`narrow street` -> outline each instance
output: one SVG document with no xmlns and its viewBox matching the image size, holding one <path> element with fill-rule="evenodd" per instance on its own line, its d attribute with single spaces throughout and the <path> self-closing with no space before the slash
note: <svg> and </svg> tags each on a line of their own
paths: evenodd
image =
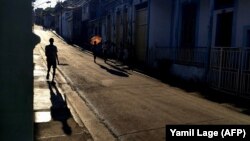
<svg viewBox="0 0 250 141">
<path fill-rule="evenodd" d="M 218 103 L 212 102 L 189 93 L 181 89 L 163 83 L 155 79 L 139 73 L 124 68 L 112 61 L 107 61 L 107 64 L 100 58 L 94 63 L 92 54 L 70 45 L 65 42 L 50 31 L 45 31 L 40 27 L 35 26 L 34 33 L 36 34 L 41 38 L 41 42 L 38 46 L 42 51 L 49 42 L 49 38 L 54 38 L 55 42 L 53 43 L 57 46 L 60 64 L 57 73 L 61 72 L 72 88 L 76 90 L 82 99 L 101 122 L 118 140 L 130 141 L 134 140 L 149 141 L 165 141 L 165 126 L 169 124 L 250 124 L 250 116 L 241 113 L 226 107 Z"/>
</svg>

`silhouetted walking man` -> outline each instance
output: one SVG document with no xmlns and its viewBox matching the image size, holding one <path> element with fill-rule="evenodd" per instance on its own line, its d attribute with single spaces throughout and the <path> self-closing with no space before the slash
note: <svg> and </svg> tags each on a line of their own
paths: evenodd
<svg viewBox="0 0 250 141">
<path fill-rule="evenodd" d="M 57 65 L 57 61 L 59 65 L 59 62 L 57 54 L 58 51 L 56 46 L 54 44 L 53 46 L 54 39 L 52 38 L 49 39 L 50 44 L 45 47 L 45 54 L 47 58 L 47 65 L 48 71 L 47 69 L 47 74 L 46 78 L 49 79 L 49 75 L 51 67 L 52 65 L 53 69 L 53 74 L 52 83 L 54 80 L 55 74 Z"/>
</svg>

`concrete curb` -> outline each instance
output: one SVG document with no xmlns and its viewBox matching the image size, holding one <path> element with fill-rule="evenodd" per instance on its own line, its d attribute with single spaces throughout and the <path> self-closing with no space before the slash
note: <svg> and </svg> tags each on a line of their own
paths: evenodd
<svg viewBox="0 0 250 141">
<path fill-rule="evenodd" d="M 93 137 L 94 141 L 115 141 L 117 140 L 112 134 L 105 126 L 96 116 L 94 112 L 88 107 L 86 102 L 79 96 L 79 92 L 72 87 L 71 82 L 64 74 L 61 70 L 60 68 L 57 68 L 58 71 L 57 74 L 59 77 L 60 81 L 65 82 L 60 84 L 59 87 L 62 91 L 62 92 L 66 94 L 66 99 L 72 107 L 74 111 L 74 112 L 79 116 L 75 118 L 82 120 L 79 122 L 82 122 L 88 130 L 92 137 Z M 45 48 L 41 47 L 39 48 L 39 52 L 44 54 L 44 49 Z M 45 64 L 45 60 L 46 60 L 44 55 L 42 55 L 43 61 Z"/>
</svg>

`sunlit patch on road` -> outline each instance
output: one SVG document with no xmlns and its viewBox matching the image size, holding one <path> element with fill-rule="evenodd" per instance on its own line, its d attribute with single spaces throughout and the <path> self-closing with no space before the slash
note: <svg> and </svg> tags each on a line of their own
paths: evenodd
<svg viewBox="0 0 250 141">
<path fill-rule="evenodd" d="M 34 119 L 35 123 L 40 123 L 47 122 L 51 121 L 52 117 L 51 119 L 51 115 L 50 111 L 38 111 L 40 112 L 35 112 Z"/>
</svg>

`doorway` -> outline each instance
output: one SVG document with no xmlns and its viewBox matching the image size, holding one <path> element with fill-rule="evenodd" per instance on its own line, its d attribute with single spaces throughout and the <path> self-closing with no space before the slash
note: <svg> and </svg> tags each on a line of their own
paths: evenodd
<svg viewBox="0 0 250 141">
<path fill-rule="evenodd" d="M 217 14 L 216 25 L 216 29 L 215 42 L 215 46 L 220 47 L 231 47 L 232 41 L 232 34 L 233 18 L 233 13 L 232 11 L 230 12 L 226 12 Z"/>
<path fill-rule="evenodd" d="M 148 26 L 148 19 L 147 21 L 148 12 L 147 5 L 143 4 L 145 5 L 141 5 L 136 8 L 136 12 L 135 29 L 135 44 L 136 48 L 135 49 L 136 57 L 137 61 L 141 62 L 145 62 L 146 58 L 147 42 L 147 38 L 148 30 L 147 32 Z"/>
</svg>

